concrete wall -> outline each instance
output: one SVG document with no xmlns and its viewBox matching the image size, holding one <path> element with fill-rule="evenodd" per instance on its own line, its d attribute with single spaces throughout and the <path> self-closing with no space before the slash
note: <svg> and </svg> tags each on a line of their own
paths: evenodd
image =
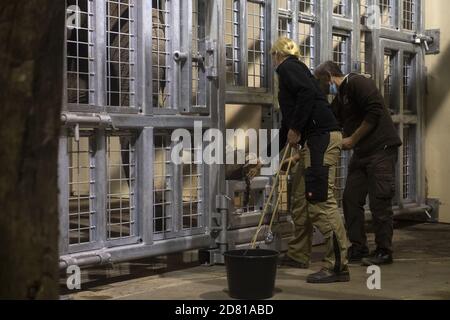
<svg viewBox="0 0 450 320">
<path fill-rule="evenodd" d="M 425 0 L 425 13 L 426 29 L 441 28 L 441 52 L 439 55 L 426 57 L 426 65 L 428 69 L 428 90 L 426 112 L 426 143 L 425 147 L 426 153 L 427 197 L 431 198 L 437 198 L 441 200 L 440 215 L 440 221 L 450 223 L 450 142 L 450 37 L 450 21 L 449 17 L 450 7 L 450 1 L 446 0 Z"/>
</svg>

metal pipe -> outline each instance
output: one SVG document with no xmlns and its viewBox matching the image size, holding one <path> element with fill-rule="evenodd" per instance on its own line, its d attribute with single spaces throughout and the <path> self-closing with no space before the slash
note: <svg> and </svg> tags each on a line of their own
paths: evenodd
<svg viewBox="0 0 450 320">
<path fill-rule="evenodd" d="M 83 254 L 78 257 L 69 255 L 61 257 L 59 264 L 60 269 L 65 269 L 72 265 L 82 266 L 87 265 L 99 265 L 106 264 L 111 262 L 111 255 L 103 250 L 101 251 L 95 251 L 90 254 Z"/>
<path fill-rule="evenodd" d="M 218 210 L 218 214 L 220 218 L 220 234 L 217 243 L 222 254 L 228 250 L 228 223 L 229 205 L 231 198 L 226 195 L 217 195 L 216 198 L 216 206 Z"/>
<path fill-rule="evenodd" d="M 424 205 L 422 206 L 409 207 L 401 208 L 394 209 L 394 216 L 398 216 L 408 214 L 414 214 L 425 213 L 428 211 L 432 210 L 432 207 L 427 205 Z"/>
<path fill-rule="evenodd" d="M 208 248 L 210 243 L 210 236 L 206 234 L 184 238 L 180 238 L 154 243 L 152 245 L 140 244 L 123 246 L 103 249 L 101 250 L 70 254 L 60 257 L 59 268 L 64 269 L 71 265 L 84 266 L 89 266 L 124 262 L 132 260 L 140 259 L 164 255 L 197 249 Z"/>
<path fill-rule="evenodd" d="M 63 124 L 63 125 L 76 124 L 86 124 L 103 125 L 107 126 L 112 125 L 112 120 L 110 116 L 106 114 L 81 115 L 79 115 L 71 113 L 65 113 L 61 114 L 61 120 Z"/>
<path fill-rule="evenodd" d="M 432 211 L 432 207 L 428 205 L 421 205 L 423 206 L 419 206 L 400 208 L 394 208 L 393 210 L 394 214 L 394 218 L 397 218 L 403 215 L 414 214 L 426 214 L 426 212 L 430 212 L 431 209 Z M 365 215 L 366 221 L 371 221 L 372 217 L 370 209 L 369 209 L 365 211 Z"/>
</svg>

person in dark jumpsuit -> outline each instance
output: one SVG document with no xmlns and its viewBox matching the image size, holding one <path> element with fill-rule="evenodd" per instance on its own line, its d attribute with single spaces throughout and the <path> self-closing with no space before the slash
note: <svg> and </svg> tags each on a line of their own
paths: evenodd
<svg viewBox="0 0 450 320">
<path fill-rule="evenodd" d="M 350 161 L 347 180 L 343 198 L 344 213 L 346 221 L 347 234 L 352 245 L 349 249 L 348 256 L 350 262 L 362 262 L 364 266 L 389 264 L 393 262 L 392 240 L 393 236 L 393 221 L 392 200 L 395 195 L 395 170 L 398 157 L 398 149 L 402 143 L 389 112 L 384 103 L 384 99 L 373 80 L 359 74 L 352 73 L 345 76 L 336 63 L 329 61 L 320 65 L 315 71 L 315 76 L 319 79 L 322 89 L 327 93 L 335 95 L 332 107 L 344 131 L 343 150 L 353 150 L 353 155 Z M 369 203 L 373 218 L 373 225 L 375 233 L 376 250 L 369 254 L 365 225 L 364 208 L 368 194 Z"/>
<path fill-rule="evenodd" d="M 321 283 L 344 282 L 350 281 L 350 275 L 347 263 L 347 245 L 348 241 L 344 226 L 344 222 L 339 213 L 334 193 L 335 175 L 339 157 L 341 153 L 342 133 L 325 96 L 320 89 L 319 84 L 305 64 L 300 61 L 300 54 L 298 46 L 293 40 L 286 38 L 279 38 L 272 48 L 271 53 L 279 78 L 279 102 L 283 119 L 280 134 L 281 145 L 288 144 L 297 150 L 297 154 L 292 159 L 295 163 L 295 167 L 292 173 L 293 177 L 292 190 L 292 216 L 295 228 L 294 236 L 289 244 L 289 250 L 282 264 L 300 268 L 308 268 L 310 260 L 312 247 L 313 226 L 316 226 L 325 238 L 326 250 L 323 269 L 306 277 L 308 283 Z M 299 152 L 298 148 L 299 143 L 302 147 Z"/>
</svg>

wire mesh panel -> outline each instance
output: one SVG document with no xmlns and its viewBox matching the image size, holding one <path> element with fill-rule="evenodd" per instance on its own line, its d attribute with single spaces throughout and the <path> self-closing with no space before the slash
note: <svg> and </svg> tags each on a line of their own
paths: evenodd
<svg viewBox="0 0 450 320">
<path fill-rule="evenodd" d="M 106 3 L 106 28 L 107 32 L 106 37 L 106 60 L 106 68 L 107 72 L 106 76 L 107 88 L 106 97 L 107 105 L 113 107 L 121 107 L 128 108 L 136 106 L 135 78 L 136 76 L 136 22 L 135 18 L 136 14 L 136 10 L 134 0 L 108 0 Z"/>
<path fill-rule="evenodd" d="M 371 61 L 370 56 L 371 48 L 371 44 L 369 40 L 370 36 L 370 32 L 365 31 L 361 31 L 360 36 L 360 59 L 361 73 L 366 75 L 368 76 L 372 76 L 372 72 L 370 62 Z"/>
<path fill-rule="evenodd" d="M 265 49 L 265 4 L 261 1 L 252 0 L 254 1 L 247 1 L 247 23 L 248 67 L 248 86 L 254 88 L 264 87 L 265 83 L 265 60 L 266 56 Z"/>
<path fill-rule="evenodd" d="M 414 127 L 410 126 L 405 126 L 403 132 L 403 157 L 402 162 L 403 162 L 402 185 L 402 198 L 404 202 L 411 202 L 415 200 L 415 180 L 414 182 L 415 174 L 415 159 L 416 155 L 415 138 L 415 131 Z"/>
<path fill-rule="evenodd" d="M 240 19 L 239 0 L 225 0 L 225 33 L 226 55 L 226 63 L 227 67 L 226 71 L 227 77 L 227 84 L 231 85 L 236 86 L 240 85 L 240 81 L 239 77 L 240 73 L 240 67 L 241 63 L 240 58 L 241 53 L 240 38 Z"/>
<path fill-rule="evenodd" d="M 107 140 L 107 214 L 107 240 L 120 239 L 130 237 L 135 235 L 136 214 L 135 194 L 136 176 L 136 165 L 134 140 L 134 134 L 126 132 L 120 133 L 112 133 L 108 135 Z"/>
<path fill-rule="evenodd" d="M 95 93 L 94 86 L 94 43 L 93 39 L 94 27 L 93 0 L 66 0 L 67 13 L 66 24 L 67 38 L 66 45 L 67 83 L 66 81 L 67 99 L 67 104 L 86 105 L 90 105 L 94 104 L 93 94 Z"/>
<path fill-rule="evenodd" d="M 278 33 L 279 37 L 286 37 L 291 38 L 292 36 L 292 0 L 281 0 L 283 1 L 279 1 L 278 6 L 279 15 L 278 22 Z"/>
<path fill-rule="evenodd" d="M 381 24 L 386 27 L 393 28 L 395 27 L 395 4 L 394 0 L 379 0 L 379 4 L 381 17 Z M 398 0 L 397 3 L 398 5 Z"/>
<path fill-rule="evenodd" d="M 240 214 L 249 213 L 262 210 L 258 204 L 257 200 L 264 191 L 258 190 L 246 190 L 244 191 L 235 191 L 234 194 L 233 201 L 236 214 Z"/>
<path fill-rule="evenodd" d="M 369 8 L 368 3 L 369 0 L 360 0 L 360 24 L 366 26 L 367 26 L 368 18 L 368 12 Z"/>
<path fill-rule="evenodd" d="M 314 24 L 300 21 L 298 24 L 298 40 L 301 58 L 304 63 L 311 69 L 313 69 L 315 65 L 315 57 L 316 53 L 315 48 L 315 28 Z"/>
<path fill-rule="evenodd" d="M 342 151 L 341 155 L 340 155 L 336 171 L 335 190 L 335 197 L 339 208 L 343 208 L 343 198 L 348 171 L 348 167 L 351 156 L 351 152 L 347 151 Z"/>
<path fill-rule="evenodd" d="M 173 179 L 173 175 L 170 158 L 171 146 L 170 136 L 166 134 L 157 134 L 154 138 L 154 160 L 153 169 L 154 173 L 153 186 L 154 191 L 153 210 L 153 230 L 155 239 L 160 239 L 164 238 L 164 234 L 169 233 L 173 231 L 173 189 L 172 185 Z"/>
<path fill-rule="evenodd" d="M 292 38 L 292 18 L 289 16 L 283 16 L 279 15 L 278 22 L 278 35 L 279 37 L 283 37 Z"/>
<path fill-rule="evenodd" d="M 185 159 L 190 159 L 190 161 L 185 161 L 183 165 L 182 178 L 182 230 L 191 230 L 197 228 L 203 227 L 202 218 L 204 214 L 203 207 L 203 173 L 201 159 L 196 159 L 196 153 L 202 150 L 192 146 L 195 144 L 191 144 L 191 149 L 183 149 L 184 153 Z"/>
<path fill-rule="evenodd" d="M 91 136 L 89 132 L 84 132 L 78 141 L 72 137 L 67 138 L 68 143 L 69 165 L 68 169 L 69 173 L 69 245 L 91 243 L 94 239 L 93 234 L 95 227 L 94 221 L 95 209 L 95 177 L 94 173 L 95 169 L 94 149 L 93 151 Z"/>
<path fill-rule="evenodd" d="M 402 21 L 403 29 L 407 30 L 412 31 L 415 29 L 415 1 L 417 0 L 403 0 L 403 4 Z"/>
<path fill-rule="evenodd" d="M 394 83 L 395 61 L 397 55 L 396 51 L 386 50 L 384 54 L 384 95 L 385 103 L 386 107 L 393 111 L 399 111 L 393 98 Z"/>
<path fill-rule="evenodd" d="M 343 16 L 347 16 L 349 5 L 348 0 L 333 0 L 333 13 L 334 15 Z"/>
<path fill-rule="evenodd" d="M 413 81 L 414 77 L 413 72 L 414 71 L 413 66 L 414 57 L 412 54 L 406 53 L 403 60 L 403 113 L 411 113 L 415 111 L 414 94 Z"/>
<path fill-rule="evenodd" d="M 292 22 L 293 18 L 292 17 L 293 10 L 292 5 L 292 0 L 282 0 L 278 2 L 278 36 L 281 37 L 285 37 L 292 38 L 292 31 L 293 27 Z"/>
<path fill-rule="evenodd" d="M 279 0 L 278 3 L 278 8 L 279 10 L 288 11 L 292 11 L 292 0 Z"/>
<path fill-rule="evenodd" d="M 339 65 L 343 73 L 347 73 L 350 72 L 349 63 L 349 37 L 345 35 L 337 34 L 333 34 L 333 61 Z"/>
<path fill-rule="evenodd" d="M 171 56 L 170 52 L 171 42 L 170 38 L 171 24 L 171 20 L 170 0 L 153 0 L 152 3 L 152 106 L 155 108 L 169 108 L 171 104 L 170 82 L 170 65 L 169 61 Z"/>
<path fill-rule="evenodd" d="M 315 0 L 300 0 L 298 1 L 299 5 L 299 12 L 302 14 L 310 15 L 314 15 L 315 13 Z"/>
</svg>

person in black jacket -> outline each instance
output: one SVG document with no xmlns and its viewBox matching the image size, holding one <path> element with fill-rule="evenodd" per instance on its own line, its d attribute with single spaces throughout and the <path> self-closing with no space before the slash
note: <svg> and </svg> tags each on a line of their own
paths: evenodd
<svg viewBox="0 0 450 320">
<path fill-rule="evenodd" d="M 320 283 L 343 282 L 351 280 L 347 263 L 347 238 L 343 222 L 338 211 L 337 202 L 334 196 L 334 186 L 337 164 L 341 151 L 342 133 L 325 96 L 320 89 L 319 84 L 305 64 L 300 61 L 300 55 L 298 45 L 293 41 L 287 38 L 280 38 L 274 45 L 271 51 L 272 56 L 279 78 L 279 100 L 282 116 L 282 124 L 280 132 L 281 145 L 288 143 L 296 149 L 300 143 L 302 147 L 292 159 L 296 165 L 293 170 L 292 197 L 292 215 L 295 227 L 295 234 L 289 245 L 289 251 L 281 264 L 302 268 L 308 268 L 311 256 L 312 245 L 313 225 L 317 227 L 325 238 L 327 249 L 324 260 L 326 264 L 322 270 L 307 277 L 307 283 Z"/>
<path fill-rule="evenodd" d="M 352 73 L 346 76 L 342 72 L 336 63 L 329 61 L 320 65 L 315 71 L 315 76 L 319 79 L 324 92 L 336 95 L 333 104 L 333 109 L 344 131 L 343 150 L 354 150 L 349 166 L 349 171 L 343 198 L 344 212 L 347 230 L 352 245 L 348 253 L 349 260 L 353 262 L 361 262 L 365 265 L 378 265 L 389 264 L 393 262 L 392 253 L 393 221 L 392 200 L 395 195 L 395 171 L 398 153 L 398 149 L 402 143 L 388 110 L 385 106 L 383 98 L 374 81 L 362 75 Z M 370 255 L 365 230 L 364 207 L 366 200 L 368 194 L 370 207 L 373 217 L 373 224 L 375 232 L 377 249 Z"/>
</svg>

